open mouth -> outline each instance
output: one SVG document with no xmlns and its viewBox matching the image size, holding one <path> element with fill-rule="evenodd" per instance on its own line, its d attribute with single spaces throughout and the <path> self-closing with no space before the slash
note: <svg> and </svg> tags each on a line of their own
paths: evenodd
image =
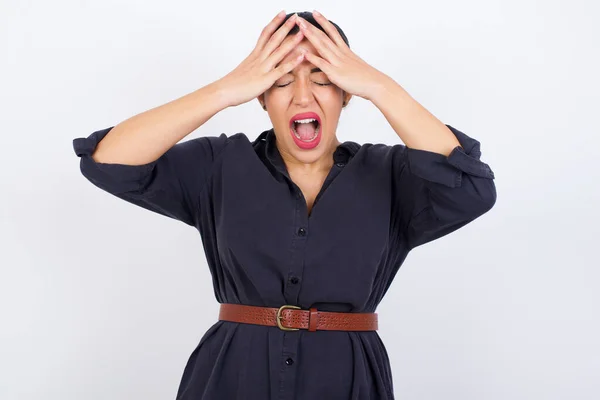
<svg viewBox="0 0 600 400">
<path fill-rule="evenodd" d="M 296 137 L 300 140 L 304 142 L 310 142 L 314 141 L 317 137 L 320 130 L 320 125 L 318 120 L 314 118 L 306 118 L 293 121 L 291 125 L 291 128 Z"/>
</svg>

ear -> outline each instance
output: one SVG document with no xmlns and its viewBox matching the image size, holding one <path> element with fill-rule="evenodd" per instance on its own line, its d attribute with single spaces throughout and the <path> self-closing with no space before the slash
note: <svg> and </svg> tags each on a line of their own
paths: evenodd
<svg viewBox="0 0 600 400">
<path fill-rule="evenodd" d="M 343 107 L 347 106 L 349 102 L 352 97 L 352 94 L 348 93 L 349 92 L 344 92 L 343 99 Z"/>
<path fill-rule="evenodd" d="M 259 102 L 261 107 L 266 110 L 265 100 L 264 96 L 264 92 L 263 94 L 260 94 L 257 98 Z"/>
</svg>

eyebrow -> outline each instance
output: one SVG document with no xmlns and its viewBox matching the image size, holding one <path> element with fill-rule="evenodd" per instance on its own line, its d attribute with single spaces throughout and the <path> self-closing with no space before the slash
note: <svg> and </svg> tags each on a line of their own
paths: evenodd
<svg viewBox="0 0 600 400">
<path fill-rule="evenodd" d="M 310 73 L 314 73 L 321 72 L 323 71 L 319 68 L 312 68 L 310 71 Z M 287 73 L 289 74 L 293 73 L 291 72 L 291 71 Z"/>
</svg>

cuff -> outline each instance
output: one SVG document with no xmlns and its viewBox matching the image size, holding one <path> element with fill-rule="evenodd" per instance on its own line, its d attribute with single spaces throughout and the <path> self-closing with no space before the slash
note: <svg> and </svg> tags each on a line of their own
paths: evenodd
<svg viewBox="0 0 600 400">
<path fill-rule="evenodd" d="M 481 161 L 480 142 L 472 138 L 451 126 L 446 124 L 446 125 L 456 136 L 461 146 L 456 146 L 448 156 L 430 151 L 408 148 L 406 152 L 408 164 L 411 172 L 422 179 L 452 187 L 460 187 L 462 182 L 462 177 L 463 173 L 483 178 L 494 179 L 494 174 L 489 165 Z"/>
<path fill-rule="evenodd" d="M 92 181 L 103 186 L 110 186 L 110 190 L 116 193 L 138 190 L 144 186 L 152 171 L 157 161 L 141 165 L 131 165 L 112 163 L 104 163 L 96 162 L 91 156 L 94 152 L 99 142 L 114 128 L 110 127 L 94 132 L 86 138 L 77 138 L 73 140 L 73 148 L 77 156 L 81 157 L 80 166 L 82 173 Z"/>
</svg>

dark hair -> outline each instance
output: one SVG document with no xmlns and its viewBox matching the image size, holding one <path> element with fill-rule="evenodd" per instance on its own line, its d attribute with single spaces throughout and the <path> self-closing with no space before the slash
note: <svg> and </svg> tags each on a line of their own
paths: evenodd
<svg viewBox="0 0 600 400">
<path fill-rule="evenodd" d="M 314 19 L 312 12 L 299 12 L 296 14 L 306 20 L 314 26 L 322 31 L 327 34 L 327 33 L 319 23 Z M 346 36 L 340 27 L 332 21 L 329 21 L 337 30 L 340 35 L 345 43 L 350 48 L 349 42 Z M 295 25 L 288 34 L 288 36 L 297 33 L 299 30 L 299 26 Z M 278 29 L 292 16 L 296 13 L 290 13 L 286 15 L 284 21 L 276 28 Z"/>
</svg>

